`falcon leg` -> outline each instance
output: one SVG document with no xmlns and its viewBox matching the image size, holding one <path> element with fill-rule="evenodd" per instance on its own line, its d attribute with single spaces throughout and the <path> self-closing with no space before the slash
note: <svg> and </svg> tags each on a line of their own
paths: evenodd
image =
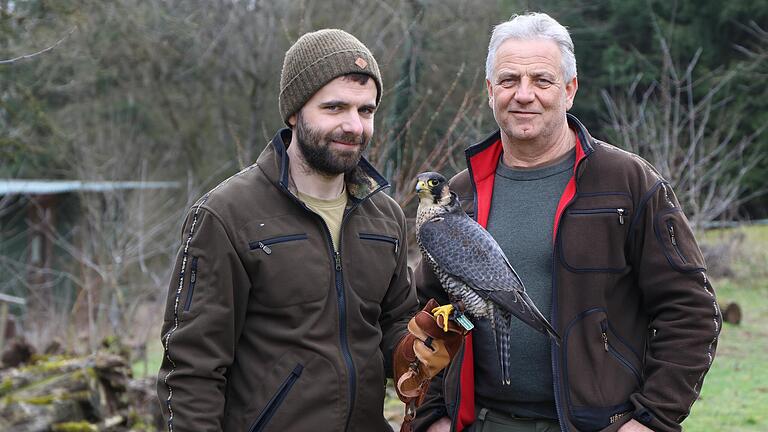
<svg viewBox="0 0 768 432">
<path fill-rule="evenodd" d="M 435 308 L 431 311 L 435 318 L 442 317 L 443 329 L 446 332 L 448 332 L 448 321 L 455 307 L 451 304 L 446 305 L 440 306 Z"/>
</svg>

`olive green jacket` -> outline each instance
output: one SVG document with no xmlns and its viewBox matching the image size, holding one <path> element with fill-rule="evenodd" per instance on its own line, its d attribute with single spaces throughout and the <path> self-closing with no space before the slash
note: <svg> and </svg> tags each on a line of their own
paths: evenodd
<svg viewBox="0 0 768 432">
<path fill-rule="evenodd" d="M 158 379 L 158 393 L 168 428 L 178 431 L 288 431 L 315 430 L 386 431 L 391 430 L 383 416 L 383 401 L 393 348 L 406 331 L 407 320 L 417 311 L 417 302 L 406 261 L 406 222 L 401 208 L 381 191 L 388 183 L 363 159 L 346 184 L 350 196 L 342 223 L 339 253 L 334 252 L 326 223 L 299 200 L 289 179 L 286 149 L 291 130 L 284 129 L 278 133 L 252 166 L 229 178 L 199 200 L 189 211 L 182 233 L 182 241 L 170 284 L 162 334 L 165 354 Z"/>
</svg>

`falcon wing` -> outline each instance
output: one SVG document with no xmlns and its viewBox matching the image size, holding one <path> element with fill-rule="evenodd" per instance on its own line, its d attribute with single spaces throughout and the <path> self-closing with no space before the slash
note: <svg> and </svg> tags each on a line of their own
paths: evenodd
<svg viewBox="0 0 768 432">
<path fill-rule="evenodd" d="M 469 286 L 481 297 L 492 301 L 502 309 L 507 311 L 538 331 L 558 339 L 556 332 L 525 292 L 522 282 L 510 264 L 500 247 L 489 233 L 476 222 L 461 211 L 442 215 L 424 223 L 418 233 L 419 241 L 440 268 Z"/>
</svg>

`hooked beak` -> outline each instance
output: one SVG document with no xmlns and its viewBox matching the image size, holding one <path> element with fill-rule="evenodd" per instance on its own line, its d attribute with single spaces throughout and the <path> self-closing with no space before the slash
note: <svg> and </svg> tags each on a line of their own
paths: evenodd
<svg viewBox="0 0 768 432">
<path fill-rule="evenodd" d="M 416 185 L 415 190 L 418 193 L 424 190 L 426 190 L 429 188 L 423 180 L 419 180 Z"/>
</svg>

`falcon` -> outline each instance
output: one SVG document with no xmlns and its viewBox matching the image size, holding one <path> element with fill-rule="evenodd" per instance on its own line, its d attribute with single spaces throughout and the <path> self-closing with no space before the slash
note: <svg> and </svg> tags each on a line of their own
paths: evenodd
<svg viewBox="0 0 768 432">
<path fill-rule="evenodd" d="M 560 344 L 560 337 L 552 326 L 537 308 L 525 291 L 524 285 L 500 247 L 490 234 L 464 212 L 456 194 L 450 191 L 445 177 L 435 172 L 428 172 L 417 175 L 416 192 L 419 198 L 416 222 L 416 237 L 423 259 L 430 265 L 450 299 L 450 304 L 433 309 L 435 317 L 441 316 L 445 327 L 450 318 L 469 330 L 473 327 L 464 312 L 474 319 L 489 319 L 493 331 L 502 374 L 502 383 L 509 386 L 511 380 L 510 359 L 511 320 L 515 317 Z"/>
</svg>

